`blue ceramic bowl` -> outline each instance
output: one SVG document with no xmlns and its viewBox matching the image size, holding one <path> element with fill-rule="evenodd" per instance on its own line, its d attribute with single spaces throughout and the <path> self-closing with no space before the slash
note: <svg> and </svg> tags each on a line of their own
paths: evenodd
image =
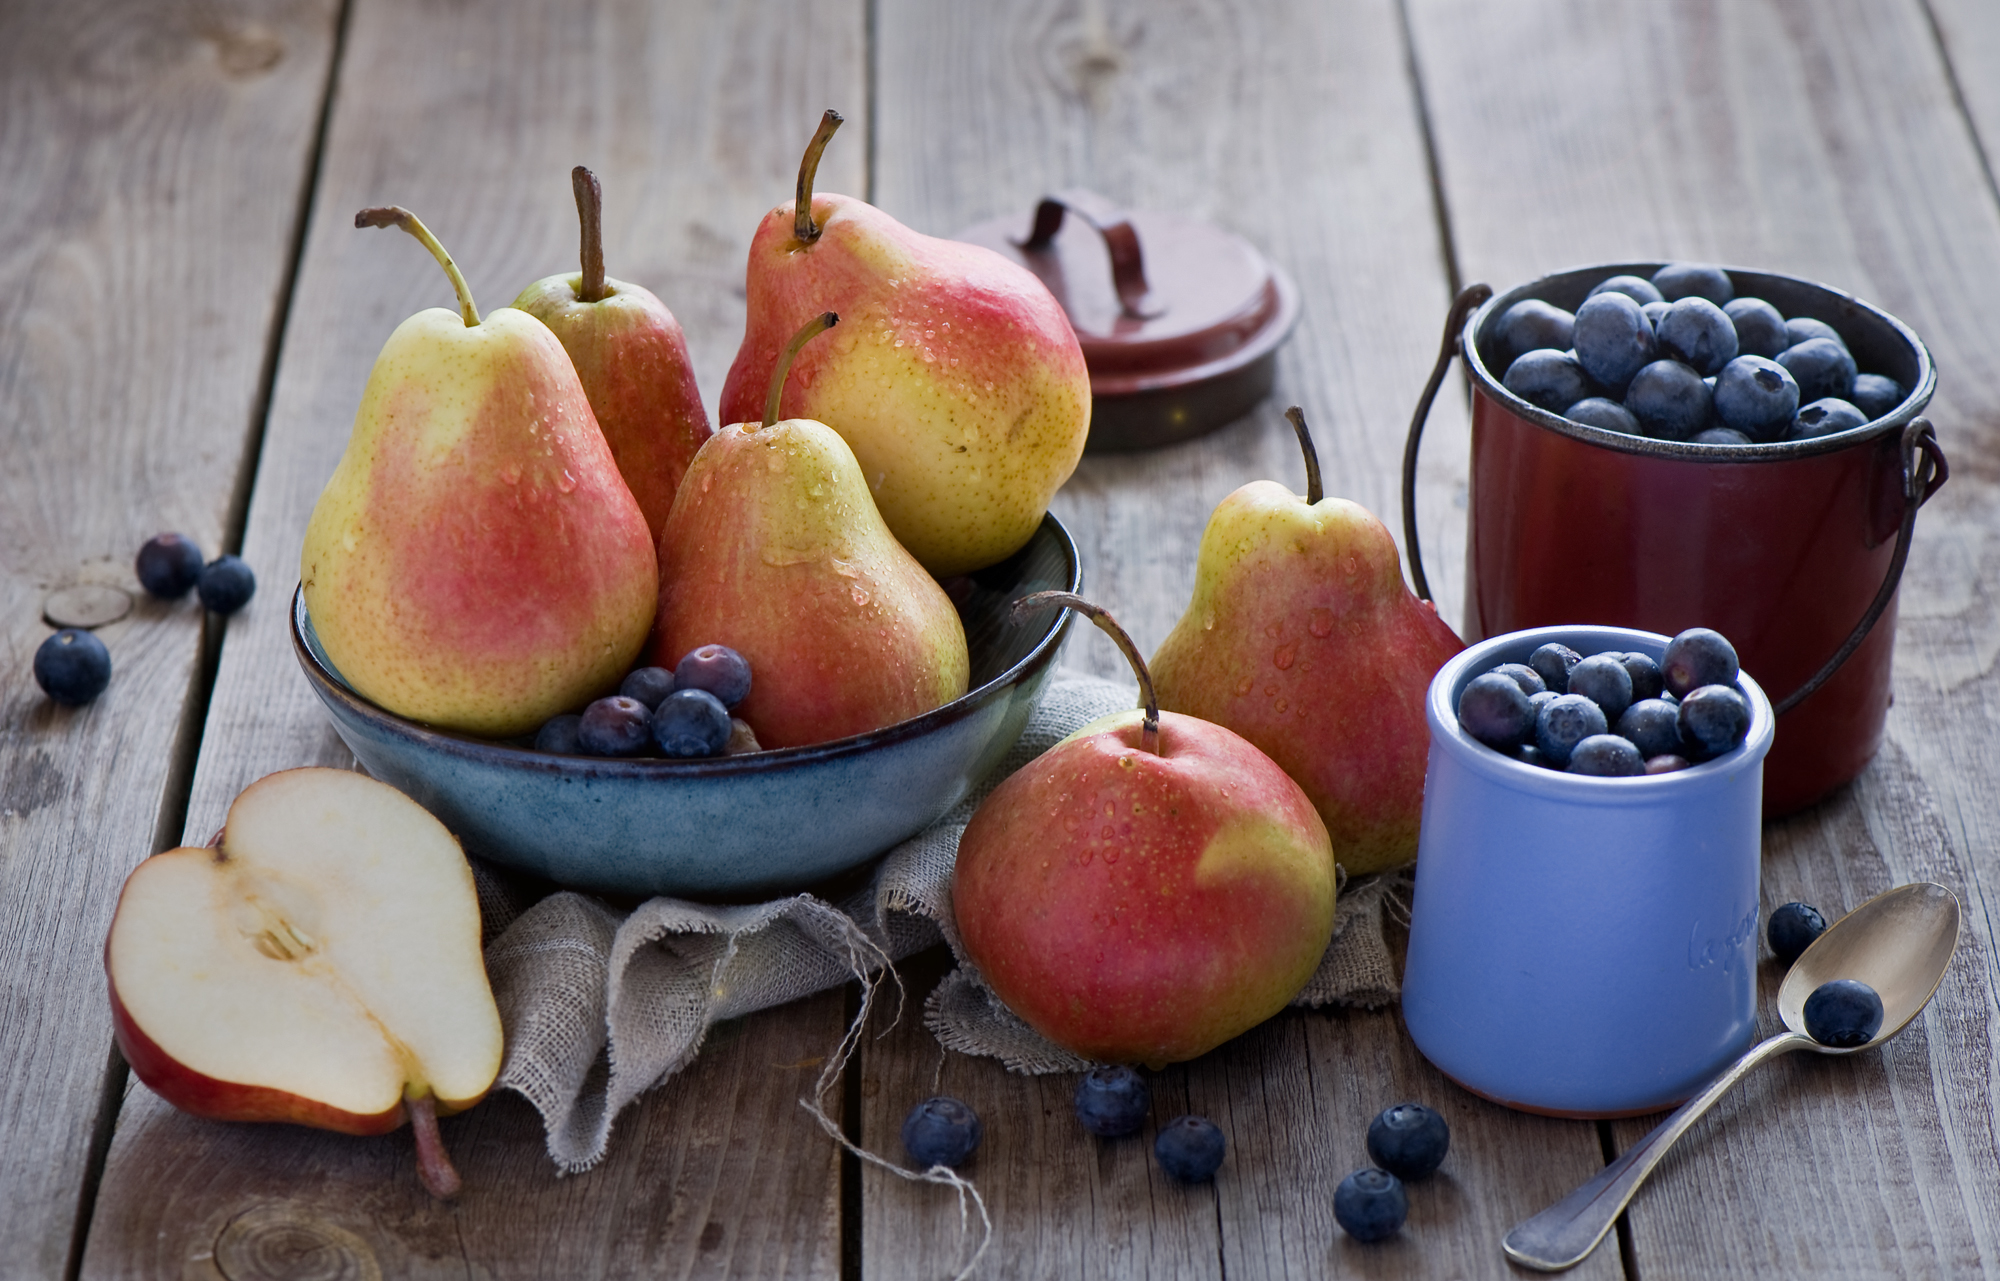
<svg viewBox="0 0 2000 1281">
<path fill-rule="evenodd" d="M 1748 1045 L 1754 1029 L 1763 762 L 1772 742 L 1773 713 L 1762 691 L 1748 675 L 1739 679 L 1753 710 L 1746 741 L 1728 753 L 1676 773 L 1626 778 L 1582 777 L 1525 764 L 1484 746 L 1458 727 L 1455 707 L 1466 683 L 1501 663 L 1522 662 L 1543 643 L 1562 642 L 1582 653 L 1640 651 L 1658 659 L 1669 638 L 1624 628 L 1568 626 L 1510 633 L 1476 644 L 1443 665 L 1430 686 L 1425 706 L 1431 734 L 1403 999 L 1405 1023 L 1418 1048 L 1445 1074 L 1484 1097 L 1524 1110 L 1585 1118 L 1641 1114 L 1671 1107 L 1699 1089 Z"/>
<path fill-rule="evenodd" d="M 1025 548 L 1006 561 L 974 574 L 960 604 L 971 656 L 971 692 L 927 714 L 869 733 L 820 744 L 702 760 L 618 759 L 563 756 L 443 731 L 392 714 L 361 697 L 344 682 L 319 645 L 301 595 L 293 598 L 292 633 L 298 660 L 344 742 L 370 773 L 408 793 L 450 827 L 469 851 L 569 886 L 621 894 L 738 897 L 792 891 L 856 867 L 935 821 L 968 793 L 1017 739 L 1067 633 L 1070 610 L 1049 610 L 1016 624 L 1007 616 L 1011 601 L 1036 591 L 1081 589 L 1076 547 L 1058 520 L 1049 515 Z"/>
</svg>

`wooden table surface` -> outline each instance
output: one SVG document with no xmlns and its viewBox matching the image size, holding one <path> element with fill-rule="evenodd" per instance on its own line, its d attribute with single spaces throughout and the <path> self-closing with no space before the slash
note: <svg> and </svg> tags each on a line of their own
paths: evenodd
<svg viewBox="0 0 2000 1281">
<path fill-rule="evenodd" d="M 1996 1158 L 2000 719 L 2000 11 L 1990 0 L 1699 0 L 1651 5 L 1479 0 L 679 0 L 487 0 L 10 0 L 0 7 L 0 1228 L 5 1277 L 940 1277 L 963 1252 L 954 1199 L 844 1160 L 798 1107 L 854 998 L 838 991 L 723 1028 L 693 1067 L 619 1119 L 610 1158 L 586 1175 L 557 1178 L 532 1109 L 509 1094 L 445 1124 L 468 1190 L 448 1207 L 418 1189 L 407 1133 L 371 1140 L 187 1118 L 132 1081 L 113 1049 L 99 953 L 121 880 L 149 852 L 209 837 L 244 784 L 284 766 L 352 763 L 294 665 L 284 618 L 308 510 L 342 449 L 367 368 L 396 322 L 449 296 L 417 245 L 351 228 L 356 208 L 400 202 L 439 230 L 488 308 L 575 259 L 569 166 L 587 162 L 604 179 L 609 270 L 654 289 L 682 319 L 711 406 L 743 328 L 743 261 L 757 217 L 789 196 L 799 152 L 823 106 L 846 113 L 819 187 L 864 195 L 917 230 L 944 235 L 1070 184 L 1219 221 L 1295 274 L 1305 302 L 1269 404 L 1201 441 L 1142 455 L 1087 458 L 1055 503 L 1081 548 L 1090 589 L 1150 652 L 1186 605 L 1207 512 L 1247 479 L 1301 480 L 1283 405 L 1302 403 L 1317 426 L 1329 488 L 1396 522 L 1402 434 L 1455 288 L 1601 261 L 1685 257 L 1767 267 L 1843 286 L 1909 322 L 1934 350 L 1941 382 L 1931 409 L 1954 474 L 1922 517 L 1903 586 L 1887 744 L 1857 783 L 1765 833 L 1763 900 L 1842 908 L 1896 882 L 1941 880 L 1969 909 L 1958 958 L 1923 1018 L 1880 1052 L 1841 1062 L 1795 1055 L 1752 1078 L 1670 1159 L 1584 1277 L 2000 1276 L 2000 1158 Z M 1069 1116 L 1070 1078 L 1029 1078 L 940 1050 L 913 1018 L 862 1048 L 843 1099 L 849 1132 L 888 1151 L 907 1106 L 937 1089 L 973 1102 L 988 1130 L 974 1169 L 997 1232 L 980 1275 L 1034 1277 L 1503 1276 L 1502 1232 L 1583 1180 L 1649 1126 L 1546 1120 L 1484 1104 L 1447 1083 L 1414 1051 L 1394 1011 L 1291 1013 L 1156 1081 L 1156 1114 L 1207 1113 L 1230 1134 L 1230 1160 L 1213 1187 L 1163 1181 L 1143 1144 L 1086 1142 Z M 146 599 L 101 631 L 117 670 L 107 694 L 79 711 L 46 702 L 29 675 L 48 594 L 82 582 L 129 588 L 137 546 L 168 528 L 249 559 L 263 591 L 228 623 Z M 1455 1127 L 1446 1170 L 1412 1189 L 1409 1227 L 1388 1245 L 1357 1247 L 1332 1222 L 1333 1187 L 1362 1163 L 1367 1118 L 1405 1097 L 1439 1106 Z M 1456 377 L 1425 446 L 1421 507 L 1433 581 L 1452 621 L 1461 595 L 1467 413 Z M 1063 661 L 1111 676 L 1124 670 L 1109 642 L 1081 628 Z"/>
</svg>

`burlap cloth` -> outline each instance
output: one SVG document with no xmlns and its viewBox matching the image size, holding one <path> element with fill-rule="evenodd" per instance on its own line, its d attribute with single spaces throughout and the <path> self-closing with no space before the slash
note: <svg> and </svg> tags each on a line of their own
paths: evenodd
<svg viewBox="0 0 2000 1281">
<path fill-rule="evenodd" d="M 959 838 L 979 801 L 1002 779 L 1090 719 L 1136 705 L 1135 687 L 1062 672 L 1052 678 L 1018 743 L 989 779 L 939 822 L 886 853 L 864 886 L 835 903 L 804 893 L 753 905 L 721 906 L 660 897 L 625 911 L 587 894 L 559 891 L 527 902 L 491 869 L 476 864 L 489 939 L 485 955 L 507 1039 L 499 1086 L 522 1094 L 544 1118 L 550 1156 L 564 1172 L 586 1171 L 606 1155 L 615 1118 L 629 1103 L 689 1064 L 712 1025 L 859 979 L 867 992 L 892 962 L 944 940 L 960 962 L 934 991 L 923 1010 L 926 1026 L 950 1050 L 997 1058 L 1017 1072 L 1079 1071 L 1090 1064 L 1037 1035 L 994 998 L 961 954 L 950 908 L 950 880 Z M 1406 878 L 1357 878 L 1342 889 L 1332 941 L 1318 970 L 1294 1004 L 1380 1006 L 1400 994 L 1383 921 L 1407 902 Z M 858 1036 L 858 1018 L 821 1082 L 822 1095 Z M 838 1140 L 814 1099 L 807 1105 Z"/>
</svg>

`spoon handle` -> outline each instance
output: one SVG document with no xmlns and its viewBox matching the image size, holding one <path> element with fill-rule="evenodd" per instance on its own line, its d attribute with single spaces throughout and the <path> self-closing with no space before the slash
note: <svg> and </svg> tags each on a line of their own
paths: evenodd
<svg viewBox="0 0 2000 1281">
<path fill-rule="evenodd" d="M 1682 1105 L 1640 1141 L 1560 1202 L 1515 1226 L 1503 1240 L 1504 1251 L 1511 1261 L 1540 1271 L 1560 1271 L 1578 1264 L 1594 1250 L 1657 1164 L 1690 1127 L 1736 1082 L 1767 1059 L 1795 1050 L 1813 1047 L 1815 1043 L 1803 1033 L 1788 1031 L 1755 1044 L 1706 1087 Z"/>
</svg>

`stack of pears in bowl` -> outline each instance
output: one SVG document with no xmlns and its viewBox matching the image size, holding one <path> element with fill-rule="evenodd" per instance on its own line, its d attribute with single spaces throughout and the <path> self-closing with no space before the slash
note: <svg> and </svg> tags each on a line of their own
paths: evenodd
<svg viewBox="0 0 2000 1281">
<path fill-rule="evenodd" d="M 400 226 L 425 244 L 449 276 L 460 307 L 424 310 L 395 329 L 367 380 L 351 437 L 307 527 L 292 618 L 296 655 L 342 738 L 369 772 L 413 796 L 477 853 L 569 886 L 615 893 L 739 897 L 801 888 L 859 865 L 939 818 L 1005 755 L 1052 671 L 1066 616 L 1011 617 L 1011 602 L 1038 591 L 1081 588 L 1076 547 L 1046 507 L 1081 455 L 1091 405 L 1083 357 L 1063 312 L 1037 279 L 993 252 L 919 236 L 861 201 L 811 193 L 812 171 L 839 118 L 829 111 L 801 167 L 799 196 L 765 217 L 750 250 L 746 333 L 712 429 L 695 389 L 679 325 L 650 292 L 603 276 L 594 177 L 574 174 L 584 226 L 584 271 L 535 282 L 511 306 L 480 315 L 458 267 L 425 227 L 401 208 L 363 210 L 356 226 Z M 735 709 L 762 749 L 693 759 L 564 755 L 533 748 L 540 726 L 614 692 L 635 666 L 665 666 L 701 645 L 727 645 L 750 662 L 753 693 Z"/>
</svg>

